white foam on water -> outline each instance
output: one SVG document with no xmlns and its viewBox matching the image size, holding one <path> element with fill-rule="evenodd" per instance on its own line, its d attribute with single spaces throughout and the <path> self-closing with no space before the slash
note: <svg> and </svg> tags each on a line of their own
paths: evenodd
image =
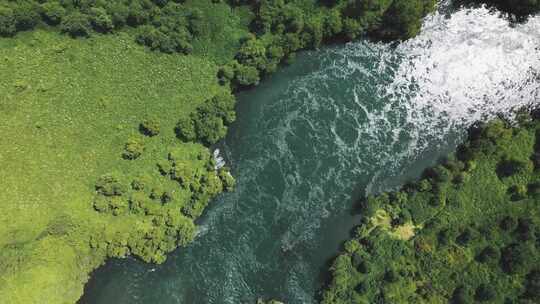
<svg viewBox="0 0 540 304">
<path fill-rule="evenodd" d="M 428 131 L 437 136 L 442 136 L 455 126 L 467 126 L 480 119 L 488 119 L 499 113 L 511 114 L 512 110 L 539 102 L 540 94 L 539 72 L 540 68 L 540 16 L 532 17 L 524 24 L 511 25 L 497 14 L 485 8 L 465 9 L 454 13 L 449 17 L 442 14 L 436 14 L 426 19 L 422 32 L 419 36 L 399 45 L 396 51 L 403 59 L 397 70 L 394 82 L 385 90 L 390 97 L 410 95 L 412 85 L 414 89 L 407 103 L 407 122 L 413 125 L 418 137 L 422 133 Z"/>
</svg>

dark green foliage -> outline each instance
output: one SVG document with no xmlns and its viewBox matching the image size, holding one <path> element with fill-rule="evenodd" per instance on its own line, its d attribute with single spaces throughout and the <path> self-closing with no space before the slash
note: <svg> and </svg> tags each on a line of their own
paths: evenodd
<svg viewBox="0 0 540 304">
<path fill-rule="evenodd" d="M 394 0 L 383 18 L 383 24 L 382 28 L 378 30 L 381 36 L 386 39 L 407 38 L 416 36 L 420 30 L 422 22 L 422 18 L 436 6 L 436 0 L 424 0 L 420 1 L 402 0 Z"/>
<path fill-rule="evenodd" d="M 132 160 L 136 159 L 140 157 L 144 151 L 144 145 L 143 140 L 137 137 L 131 137 L 127 142 L 124 147 L 124 152 L 123 150 L 122 156 L 123 158 L 128 160 Z"/>
<path fill-rule="evenodd" d="M 10 7 L 0 6 L 0 35 L 5 36 L 10 36 L 16 33 L 16 20 L 14 15 L 14 11 Z"/>
<path fill-rule="evenodd" d="M 469 243 L 473 238 L 474 236 L 473 237 L 474 232 L 473 231 L 470 227 L 466 227 L 461 234 L 457 237 L 456 242 L 461 245 L 465 245 Z"/>
<path fill-rule="evenodd" d="M 488 302 L 494 300 L 496 296 L 496 293 L 492 287 L 485 284 L 482 284 L 476 289 L 475 294 L 475 299 L 481 302 Z"/>
<path fill-rule="evenodd" d="M 511 187 L 508 190 L 512 200 L 516 201 L 524 199 L 527 197 L 527 187 L 523 185 L 515 185 Z"/>
<path fill-rule="evenodd" d="M 194 121 L 189 117 L 182 117 L 178 122 L 175 129 L 176 134 L 178 138 L 182 140 L 187 142 L 196 140 L 197 136 Z"/>
<path fill-rule="evenodd" d="M 119 177 L 114 174 L 107 174 L 100 177 L 96 183 L 95 188 L 98 194 L 105 196 L 119 196 L 123 195 L 126 191 L 126 187 L 121 184 Z"/>
<path fill-rule="evenodd" d="M 213 97 L 197 108 L 196 112 L 191 114 L 189 118 L 181 118 L 178 122 L 175 130 L 178 138 L 184 141 L 192 141 L 196 140 L 201 142 L 206 145 L 212 145 L 225 136 L 227 130 L 227 126 L 236 119 L 234 110 L 235 100 L 234 96 L 229 93 L 224 93 Z"/>
<path fill-rule="evenodd" d="M 510 274 L 513 274 L 522 271 L 526 264 L 527 257 L 526 254 L 527 248 L 523 244 L 513 243 L 501 249 L 501 266 L 504 271 Z"/>
<path fill-rule="evenodd" d="M 540 9 L 540 2 L 537 0 L 462 0 L 457 3 L 468 4 L 475 4 L 486 3 L 494 6 L 501 10 L 515 15 L 520 20 L 524 20 L 527 16 L 539 11 Z"/>
<path fill-rule="evenodd" d="M 533 300 L 540 301 L 540 270 L 536 269 L 529 272 L 526 277 L 525 286 L 525 297 L 528 299 Z"/>
<path fill-rule="evenodd" d="M 112 19 L 104 8 L 98 7 L 94 7 L 96 8 L 91 8 L 89 12 L 91 22 L 95 30 L 101 32 L 108 32 L 114 29 L 114 24 Z"/>
<path fill-rule="evenodd" d="M 500 228 L 506 231 L 508 231 L 513 230 L 516 225 L 516 220 L 511 216 L 505 216 L 500 222 L 499 224 Z"/>
<path fill-rule="evenodd" d="M 498 261 L 499 259 L 500 254 L 498 250 L 494 247 L 490 245 L 483 249 L 477 257 L 477 260 L 482 263 L 492 263 Z"/>
<path fill-rule="evenodd" d="M 40 18 L 39 10 L 39 6 L 31 1 L 20 1 L 14 8 L 14 15 L 16 23 L 16 27 L 18 31 L 29 30 L 34 28 L 37 24 Z"/>
<path fill-rule="evenodd" d="M 539 274 L 530 269 L 540 263 L 540 203 L 533 193 L 540 180 L 540 174 L 529 169 L 528 163 L 536 138 L 535 133 L 540 124 L 536 119 L 515 127 L 496 119 L 490 123 L 477 125 L 470 130 L 467 142 L 462 145 L 458 159 L 450 157 L 425 172 L 424 178 L 419 182 L 407 184 L 402 190 L 369 197 L 361 205 L 361 221 L 353 240 L 347 241 L 344 249 L 332 268 L 332 279 L 323 295 L 322 304 L 364 303 L 537 303 Z M 461 174 L 467 174 L 467 178 L 456 184 L 454 179 Z M 361 244 L 354 250 L 350 250 L 352 243 Z"/>
<path fill-rule="evenodd" d="M 60 27 L 63 32 L 67 33 L 73 37 L 86 36 L 90 35 L 91 28 L 90 21 L 89 17 L 87 15 L 77 12 L 72 12 L 64 17 L 61 22 Z"/>
<path fill-rule="evenodd" d="M 139 127 L 139 129 L 144 135 L 149 136 L 155 136 L 159 134 L 160 130 L 160 124 L 158 120 L 154 118 L 150 119 L 147 119 L 142 122 Z"/>
<path fill-rule="evenodd" d="M 504 159 L 498 164 L 497 169 L 497 174 L 498 174 L 500 178 L 509 177 L 513 175 L 522 173 L 526 171 L 527 169 L 527 164 L 523 161 L 512 159 Z"/>
<path fill-rule="evenodd" d="M 469 290 L 464 286 L 459 286 L 461 287 L 456 288 L 453 293 L 451 299 L 451 303 L 454 304 L 467 304 L 472 303 L 472 296 Z"/>
<path fill-rule="evenodd" d="M 222 168 L 218 171 L 218 175 L 222 182 L 225 191 L 231 192 L 234 190 L 235 186 L 235 180 L 228 170 L 224 168 Z"/>
<path fill-rule="evenodd" d="M 42 4 L 42 15 L 45 22 L 51 25 L 58 25 L 66 14 L 66 10 L 65 9 L 60 3 L 56 2 L 47 2 Z"/>
</svg>

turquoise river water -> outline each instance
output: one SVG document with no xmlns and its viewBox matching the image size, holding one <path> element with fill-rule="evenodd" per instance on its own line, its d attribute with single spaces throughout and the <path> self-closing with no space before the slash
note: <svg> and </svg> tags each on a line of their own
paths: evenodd
<svg viewBox="0 0 540 304">
<path fill-rule="evenodd" d="M 500 113 L 510 114 L 512 109 L 540 101 L 540 17 L 534 17 L 524 24 L 509 26 L 505 20 L 484 8 L 435 13 L 426 18 L 421 35 L 409 41 L 392 45 L 363 41 L 302 53 L 294 64 L 281 70 L 258 87 L 239 96 L 238 120 L 230 129 L 228 136 L 218 147 L 237 179 L 237 190 L 217 198 L 199 222 L 198 236 L 192 245 L 175 251 L 163 265 L 150 265 L 131 259 L 110 261 L 94 273 L 80 304 L 254 303 L 258 297 L 278 299 L 290 304 L 315 303 L 326 278 L 328 264 L 357 221 L 354 206 L 359 199 L 367 194 L 397 187 L 405 181 L 417 177 L 423 169 L 454 149 L 462 138 L 465 128 L 476 120 Z"/>
</svg>

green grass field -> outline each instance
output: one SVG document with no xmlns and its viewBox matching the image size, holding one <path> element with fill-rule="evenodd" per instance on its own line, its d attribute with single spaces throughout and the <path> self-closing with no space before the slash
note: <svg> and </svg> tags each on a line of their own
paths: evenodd
<svg viewBox="0 0 540 304">
<path fill-rule="evenodd" d="M 109 35 L 95 34 L 89 39 L 72 39 L 48 29 L 18 34 L 15 38 L 0 38 L 0 178 L 2 182 L 0 224 L 0 298 L 3 303 L 74 303 L 81 295 L 89 274 L 111 254 L 98 246 L 91 248 L 90 243 L 97 238 L 109 241 L 119 235 L 129 239 L 132 230 L 147 231 L 157 217 L 130 213 L 119 216 L 97 212 L 93 206 L 96 182 L 102 175 L 112 173 L 122 177 L 127 185 L 134 177 L 144 177 L 149 184 L 172 189 L 173 202 L 165 207 L 178 213 L 187 203 L 193 191 L 159 174 L 155 163 L 165 160 L 172 149 L 186 158 L 181 161 L 191 170 L 206 173 L 208 149 L 198 144 L 183 143 L 176 138 L 174 128 L 179 118 L 187 116 L 206 100 L 229 89 L 218 84 L 216 76 L 218 65 L 232 57 L 238 46 L 238 39 L 246 33 L 246 20 L 236 16 L 226 5 L 210 6 L 209 1 L 192 1 L 212 20 L 199 40 L 194 41 L 194 55 L 169 55 L 150 51 L 135 43 L 131 33 L 125 32 Z M 144 143 L 144 152 L 137 160 L 127 160 L 121 157 L 127 140 L 136 137 Z M 149 117 L 159 122 L 161 133 L 150 138 L 139 133 L 139 124 Z M 160 254 L 148 259 L 159 262 L 171 246 L 157 249 Z"/>
</svg>

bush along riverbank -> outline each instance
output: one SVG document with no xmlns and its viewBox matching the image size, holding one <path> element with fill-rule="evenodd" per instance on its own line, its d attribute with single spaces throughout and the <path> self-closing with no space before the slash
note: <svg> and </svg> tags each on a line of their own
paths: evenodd
<svg viewBox="0 0 540 304">
<path fill-rule="evenodd" d="M 324 293 L 322 303 L 539 303 L 540 297 L 540 119 L 537 111 L 532 115 L 522 114 L 517 125 L 498 119 L 485 124 L 478 124 L 469 129 L 467 141 L 438 165 L 426 170 L 419 181 L 407 184 L 400 190 L 369 197 L 361 203 L 360 224 L 355 231 L 355 236 L 344 244 L 343 252 L 335 259 L 331 268 L 332 279 Z"/>
<path fill-rule="evenodd" d="M 1 143 L 0 176 L 5 190 L 1 192 L 0 237 L 0 296 L 6 303 L 74 303 L 81 295 L 90 272 L 109 258 L 120 258 L 132 255 L 147 262 L 162 263 L 169 251 L 193 241 L 196 231 L 195 222 L 211 199 L 224 190 L 232 190 L 235 182 L 227 168 L 218 168 L 208 148 L 226 134 L 227 128 L 235 119 L 233 91 L 253 86 L 283 63 L 293 60 L 295 52 L 331 41 L 353 39 L 365 34 L 404 39 L 419 31 L 421 17 L 433 8 L 434 1 L 377 1 L 366 4 L 362 1 L 216 1 L 206 0 L 166 1 L 133 0 L 117 1 L 25 1 L 0 1 L 0 56 L 2 60 L 0 87 L 5 94 L 0 105 L 1 132 L 5 140 Z"/>
</svg>

